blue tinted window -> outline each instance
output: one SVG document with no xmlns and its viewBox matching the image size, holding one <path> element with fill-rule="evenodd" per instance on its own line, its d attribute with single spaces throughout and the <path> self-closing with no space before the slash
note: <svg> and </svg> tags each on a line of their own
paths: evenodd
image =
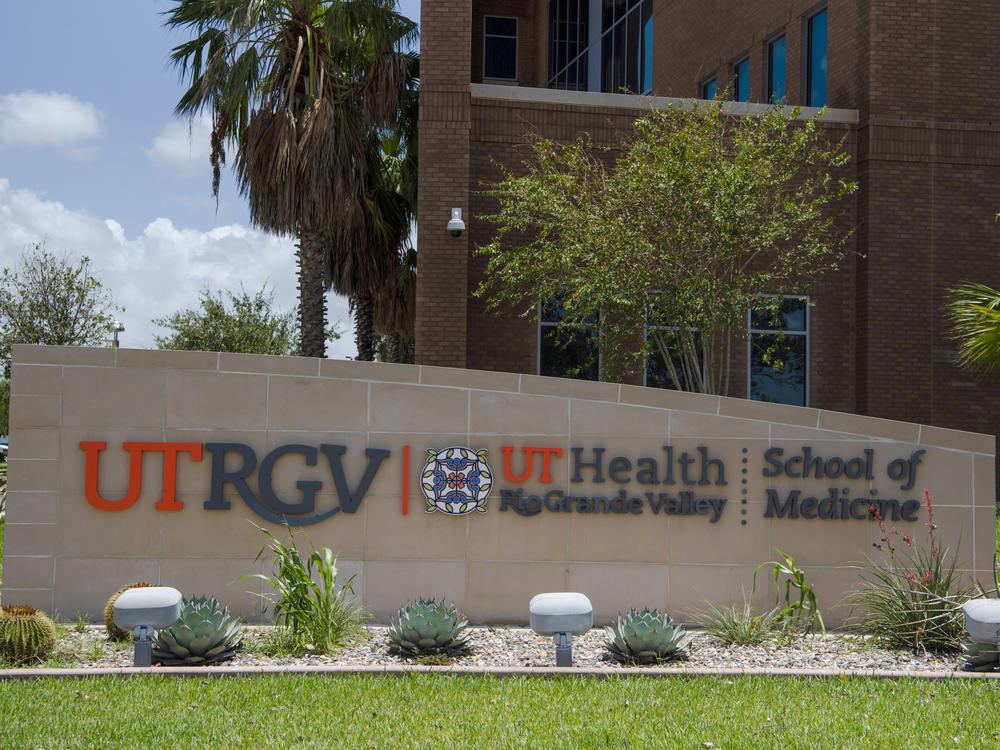
<svg viewBox="0 0 1000 750">
<path fill-rule="evenodd" d="M 749 101 L 749 58 L 745 58 L 733 65 L 733 91 L 734 101 L 743 102 Z"/>
<path fill-rule="evenodd" d="M 717 82 L 715 78 L 702 85 L 701 99 L 710 100 L 714 100 L 717 92 Z"/>
<path fill-rule="evenodd" d="M 808 300 L 801 297 L 761 299 L 761 305 L 750 309 L 749 398 L 754 400 L 803 406 L 808 406 L 809 333 Z"/>
<path fill-rule="evenodd" d="M 652 89 L 652 67 L 653 45 L 653 20 L 651 14 L 644 24 L 643 31 L 643 76 L 642 89 L 643 93 L 649 93 Z"/>
<path fill-rule="evenodd" d="M 807 50 L 807 106 L 823 107 L 826 103 L 827 85 L 827 11 L 825 10 L 808 19 Z"/>
<path fill-rule="evenodd" d="M 784 100 L 786 91 L 786 40 L 783 36 L 772 41 L 768 46 L 768 101 L 772 103 Z"/>
</svg>

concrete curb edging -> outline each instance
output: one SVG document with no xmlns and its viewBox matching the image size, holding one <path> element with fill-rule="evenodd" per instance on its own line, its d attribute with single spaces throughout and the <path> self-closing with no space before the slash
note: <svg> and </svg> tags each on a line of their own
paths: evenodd
<svg viewBox="0 0 1000 750">
<path fill-rule="evenodd" d="M 352 666 L 322 665 L 318 666 L 167 667 L 51 668 L 0 669 L 0 682 L 49 678 L 87 678 L 92 677 L 161 675 L 173 677 L 243 677 L 272 674 L 325 675 L 384 675 L 397 677 L 423 673 L 485 677 L 521 677 L 544 678 L 571 676 L 603 679 L 614 677 L 695 677 L 718 676 L 739 677 L 746 676 L 895 679 L 913 678 L 927 680 L 960 679 L 1000 680 L 1000 672 L 869 670 L 801 669 L 777 668 L 645 668 L 635 667 L 613 668 L 589 667 L 585 668 L 527 667 L 413 666 L 356 667 Z"/>
</svg>

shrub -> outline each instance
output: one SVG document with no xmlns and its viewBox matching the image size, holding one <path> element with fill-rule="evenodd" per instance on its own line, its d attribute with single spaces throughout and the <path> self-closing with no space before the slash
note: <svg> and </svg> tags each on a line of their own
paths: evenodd
<svg viewBox="0 0 1000 750">
<path fill-rule="evenodd" d="M 949 550 L 942 550 L 937 542 L 931 494 L 925 490 L 924 501 L 928 518 L 927 522 L 928 548 L 919 547 L 910 536 L 895 529 L 889 530 L 878 511 L 872 506 L 871 512 L 882 533 L 884 560 L 878 562 L 869 558 L 865 564 L 857 567 L 862 571 L 862 589 L 849 594 L 846 601 L 856 612 L 851 627 L 857 631 L 870 635 L 889 646 L 917 650 L 960 651 L 964 632 L 961 605 L 970 597 L 971 589 L 959 586 L 956 575 L 957 558 L 953 556 L 948 564 Z M 898 551 L 893 537 L 901 538 L 904 547 Z"/>
<path fill-rule="evenodd" d="M 290 526 L 285 525 L 289 535 L 289 544 L 285 545 L 266 529 L 256 526 L 270 541 L 259 551 L 258 560 L 269 550 L 275 556 L 271 575 L 253 574 L 240 578 L 259 578 L 270 584 L 278 595 L 274 598 L 264 597 L 273 604 L 276 624 L 290 629 L 293 637 L 300 646 L 308 645 L 316 652 L 320 653 L 334 650 L 360 640 L 364 635 L 364 610 L 353 602 L 353 577 L 338 585 L 336 559 L 329 547 L 315 548 L 307 536 L 311 552 L 305 560 L 300 553 Z"/>
<path fill-rule="evenodd" d="M 773 576 L 777 590 L 776 609 L 780 608 L 776 619 L 786 633 L 808 633 L 818 624 L 821 631 L 825 633 L 825 627 L 813 588 L 805 582 L 805 573 L 796 567 L 793 557 L 777 550 L 785 562 L 772 561 L 763 563 L 754 570 L 754 591 L 756 587 L 756 576 L 761 569 L 769 565 L 773 566 Z M 785 576 L 784 585 L 784 607 L 781 607 L 782 576 Z M 797 599 L 793 593 L 793 589 L 798 592 Z"/>
<path fill-rule="evenodd" d="M 728 607 L 719 607 L 707 601 L 708 611 L 702 614 L 700 618 L 707 634 L 712 635 L 728 645 L 758 645 L 776 636 L 781 628 L 780 605 L 759 615 L 754 613 L 749 597 L 744 590 L 742 606 L 734 604 Z"/>
</svg>

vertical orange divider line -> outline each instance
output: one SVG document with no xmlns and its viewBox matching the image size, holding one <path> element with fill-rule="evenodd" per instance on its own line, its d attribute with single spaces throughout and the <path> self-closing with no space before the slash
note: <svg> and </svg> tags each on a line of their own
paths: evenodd
<svg viewBox="0 0 1000 750">
<path fill-rule="evenodd" d="M 402 515 L 408 515 L 408 482 L 409 460 L 409 445 L 403 445 L 403 474 L 402 497 Z"/>
</svg>

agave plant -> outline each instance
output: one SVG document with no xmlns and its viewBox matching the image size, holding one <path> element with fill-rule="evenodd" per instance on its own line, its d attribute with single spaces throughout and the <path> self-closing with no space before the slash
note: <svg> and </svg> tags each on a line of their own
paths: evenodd
<svg viewBox="0 0 1000 750">
<path fill-rule="evenodd" d="M 166 665 L 206 665 L 230 659 L 242 642 L 242 634 L 238 622 L 229 615 L 227 608 L 220 608 L 219 602 L 213 598 L 184 599 L 180 618 L 174 624 L 157 632 L 152 645 L 152 654 L 154 661 Z"/>
<path fill-rule="evenodd" d="M 962 641 L 962 647 L 966 669 L 979 672 L 990 671 L 1000 666 L 1000 654 L 997 644 L 978 641 L 966 636 Z"/>
<path fill-rule="evenodd" d="M 627 615 L 618 617 L 617 623 L 605 628 L 607 638 L 606 647 L 615 660 L 623 663 L 644 664 L 658 663 L 683 658 L 684 654 L 686 631 L 668 615 L 655 610 L 644 609 L 641 613 L 633 609 Z"/>
<path fill-rule="evenodd" d="M 390 625 L 388 633 L 391 644 L 390 649 L 393 653 L 399 653 L 412 656 L 422 656 L 438 654 L 456 656 L 468 653 L 471 649 L 467 642 L 469 635 L 465 630 L 468 623 L 454 606 L 450 606 L 445 602 L 421 599 L 415 602 L 408 603 L 398 611 L 397 616 Z"/>
</svg>

